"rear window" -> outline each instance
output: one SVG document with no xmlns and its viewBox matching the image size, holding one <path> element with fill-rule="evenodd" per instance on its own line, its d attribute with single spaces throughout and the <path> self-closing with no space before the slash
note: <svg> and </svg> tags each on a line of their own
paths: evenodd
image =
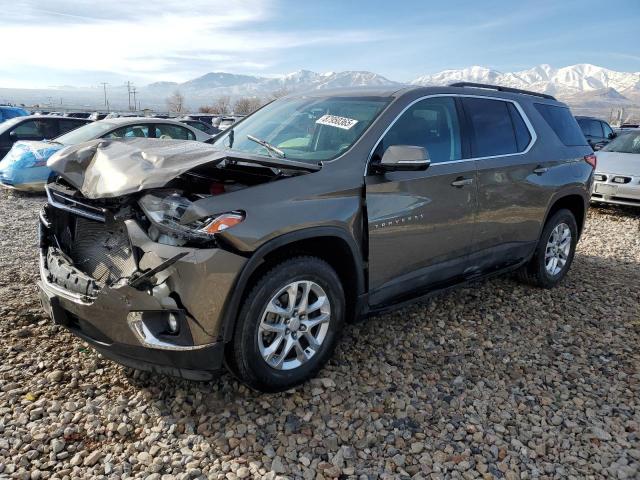
<svg viewBox="0 0 640 480">
<path fill-rule="evenodd" d="M 568 108 L 553 105 L 534 103 L 535 107 L 565 146 L 586 146 L 587 142 L 577 122 Z"/>
</svg>

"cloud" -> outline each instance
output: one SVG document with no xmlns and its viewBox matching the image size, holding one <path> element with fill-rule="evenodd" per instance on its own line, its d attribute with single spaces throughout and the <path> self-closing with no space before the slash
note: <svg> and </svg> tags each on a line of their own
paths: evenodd
<svg viewBox="0 0 640 480">
<path fill-rule="evenodd" d="M 185 80 L 212 70 L 233 69 L 248 72 L 264 70 L 270 67 L 283 51 L 310 46 L 332 46 L 377 41 L 382 38 L 379 32 L 360 30 L 274 30 L 269 21 L 276 10 L 274 0 L 190 0 L 187 9 L 183 0 L 156 0 L 152 2 L 111 1 L 107 2 L 90 2 L 63 0 L 51 0 L 45 3 L 32 0 L 18 0 L 3 13 L 3 25 L 0 31 L 0 45 L 12 45 L 19 37 L 20 48 L 1 48 L 0 63 L 7 69 L 39 68 L 43 71 L 66 71 L 71 75 L 76 71 L 111 72 L 116 75 L 141 77 L 153 81 L 158 79 Z"/>
</svg>

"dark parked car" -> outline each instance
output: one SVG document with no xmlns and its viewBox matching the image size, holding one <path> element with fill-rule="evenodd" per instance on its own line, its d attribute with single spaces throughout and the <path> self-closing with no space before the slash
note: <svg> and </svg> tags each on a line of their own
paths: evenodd
<svg viewBox="0 0 640 480">
<path fill-rule="evenodd" d="M 251 387 L 265 391 L 285 390 L 315 374 L 329 359 L 345 322 L 501 272 L 517 271 L 521 279 L 544 288 L 556 286 L 568 272 L 585 221 L 596 158 L 567 107 L 550 96 L 497 87 L 458 84 L 452 87 L 356 89 L 316 92 L 280 98 L 223 132 L 211 146 L 192 142 L 161 144 L 146 139 L 78 145 L 55 154 L 47 164 L 62 177 L 48 186 L 49 203 L 40 215 L 41 301 L 56 323 L 66 326 L 106 356 L 127 365 L 194 379 L 208 379 L 225 365 Z"/>
<path fill-rule="evenodd" d="M 219 134 L 221 130 L 215 127 L 210 123 L 206 123 L 199 120 L 194 120 L 189 118 L 185 118 L 179 120 L 179 121 L 199 130 L 209 135 L 214 135 Z"/>
<path fill-rule="evenodd" d="M 16 117 L 0 124 L 0 160 L 7 154 L 15 142 L 21 140 L 38 140 L 51 139 L 91 122 L 89 120 L 81 119 L 52 116 L 39 116 L 24 116 Z"/>
<path fill-rule="evenodd" d="M 606 145 L 618 135 L 616 134 L 607 122 L 593 117 L 575 116 L 576 119 L 582 131 L 590 146 L 595 150 L 599 150 Z"/>
<path fill-rule="evenodd" d="M 89 119 L 93 113 L 89 112 L 67 112 L 63 115 L 66 117 L 76 118 Z"/>
<path fill-rule="evenodd" d="M 193 120 L 198 120 L 208 124 L 212 124 L 213 126 L 213 123 L 221 118 L 221 115 L 217 114 L 211 114 L 199 113 L 197 114 L 190 114 L 186 116 L 185 117 L 185 118 Z"/>
</svg>

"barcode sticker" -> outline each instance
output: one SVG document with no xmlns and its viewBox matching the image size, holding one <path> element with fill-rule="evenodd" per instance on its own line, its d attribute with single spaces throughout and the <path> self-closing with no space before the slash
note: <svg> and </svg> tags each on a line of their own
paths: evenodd
<svg viewBox="0 0 640 480">
<path fill-rule="evenodd" d="M 315 122 L 318 124 L 336 127 L 342 129 L 349 130 L 358 123 L 358 120 L 352 119 L 345 117 L 338 116 L 332 115 L 324 115 Z"/>
</svg>

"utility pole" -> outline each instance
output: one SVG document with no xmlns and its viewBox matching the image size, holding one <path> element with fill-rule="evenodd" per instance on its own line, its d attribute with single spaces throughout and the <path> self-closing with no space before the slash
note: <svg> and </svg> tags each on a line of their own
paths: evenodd
<svg viewBox="0 0 640 480">
<path fill-rule="evenodd" d="M 130 112 L 132 110 L 131 106 L 131 102 L 132 84 L 130 81 L 127 81 L 126 84 L 128 91 L 128 108 Z"/>
<path fill-rule="evenodd" d="M 134 87 L 132 88 L 133 100 L 134 110 L 138 109 L 137 108 L 136 95 L 136 88 Z"/>
<path fill-rule="evenodd" d="M 108 84 L 107 82 L 101 82 L 102 87 L 103 85 L 104 95 L 104 103 L 105 107 L 108 107 L 107 94 L 107 90 L 106 88 Z"/>
</svg>

